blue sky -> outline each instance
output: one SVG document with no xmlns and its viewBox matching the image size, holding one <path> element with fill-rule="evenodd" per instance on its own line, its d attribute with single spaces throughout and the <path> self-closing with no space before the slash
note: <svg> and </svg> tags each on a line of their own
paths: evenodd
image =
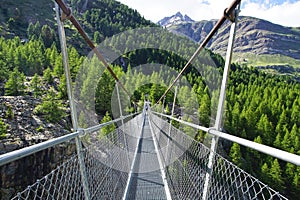
<svg viewBox="0 0 300 200">
<path fill-rule="evenodd" d="M 170 16 L 174 14 L 179 11 L 183 14 L 186 14 L 196 21 L 214 19 L 218 19 L 221 17 L 223 10 L 234 0 L 117 0 L 140 12 L 145 18 L 150 20 L 156 22 L 166 16 Z M 280 24 L 285 26 L 300 27 L 300 0 L 242 0 L 242 4 L 241 15 L 247 16 L 251 16 L 267 20 L 277 24 Z"/>
</svg>

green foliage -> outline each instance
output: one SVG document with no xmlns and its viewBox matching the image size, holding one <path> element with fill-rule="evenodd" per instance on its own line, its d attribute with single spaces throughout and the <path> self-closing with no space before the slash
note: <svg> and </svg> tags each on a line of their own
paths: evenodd
<svg viewBox="0 0 300 200">
<path fill-rule="evenodd" d="M 165 108 L 165 114 L 170 115 L 171 114 L 168 104 L 167 104 Z"/>
<path fill-rule="evenodd" d="M 42 89 L 41 80 L 39 75 L 35 74 L 30 83 L 30 88 L 32 92 L 34 97 L 36 98 L 40 96 L 42 93 Z"/>
<path fill-rule="evenodd" d="M 54 80 L 53 75 L 52 77 L 52 72 L 50 68 L 47 68 L 43 73 L 43 81 L 44 81 L 49 84 L 52 84 Z"/>
<path fill-rule="evenodd" d="M 16 96 L 24 94 L 25 86 L 24 84 L 25 78 L 24 74 L 19 72 L 17 68 L 14 68 L 13 72 L 10 73 L 8 81 L 5 84 L 5 95 L 12 96 Z"/>
<path fill-rule="evenodd" d="M 0 140 L 6 138 L 7 131 L 8 125 L 4 123 L 1 117 L 0 120 Z"/>
<path fill-rule="evenodd" d="M 282 172 L 281 168 L 277 159 L 275 159 L 272 164 L 268 174 L 271 180 L 272 181 L 268 183 L 274 188 L 275 188 L 280 191 L 283 191 L 285 187 L 284 186 L 284 182 L 282 176 Z"/>
<path fill-rule="evenodd" d="M 60 79 L 60 82 L 58 86 L 58 98 L 63 99 L 68 99 L 67 88 L 66 80 L 66 76 L 63 74 Z"/>
<path fill-rule="evenodd" d="M 0 60 L 0 67 L 1 65 L 0 72 L 0 81 L 3 82 L 7 79 L 8 79 L 9 75 L 9 71 L 2 60 Z"/>
<path fill-rule="evenodd" d="M 240 147 L 240 145 L 236 143 L 233 143 L 232 147 L 231 147 L 229 155 L 233 163 L 234 163 L 239 167 L 243 166 L 242 165 L 242 157 Z"/>
<path fill-rule="evenodd" d="M 62 55 L 61 54 L 57 56 L 54 63 L 53 72 L 54 76 L 59 77 L 60 77 L 64 74 L 64 70 L 63 65 Z"/>
<path fill-rule="evenodd" d="M 241 59 L 242 58 L 246 58 L 247 60 L 247 64 L 250 66 L 280 66 L 282 67 L 288 64 L 289 65 L 296 67 L 300 67 L 300 61 L 291 57 L 286 56 L 278 54 L 269 54 L 262 54 L 260 55 L 252 53 L 235 53 L 234 56 L 234 60 L 238 59 L 237 58 Z"/>
<path fill-rule="evenodd" d="M 12 106 L 10 105 L 7 106 L 6 117 L 8 119 L 13 119 L 14 118 L 14 114 L 12 108 Z"/>
<path fill-rule="evenodd" d="M 130 28 L 132 29 L 144 26 L 154 25 L 149 21 L 142 18 L 136 10 L 130 9 L 126 6 L 116 1 L 102 0 L 97 0 L 93 2 L 93 9 L 87 9 L 83 14 L 83 20 L 90 24 L 91 28 L 91 33 L 94 33 L 96 30 L 100 33 L 95 33 L 94 38 L 97 43 L 102 39 L 101 35 L 106 36 L 104 37 L 109 37 L 115 34 L 123 31 Z M 79 6 L 77 3 L 75 5 Z"/>
<path fill-rule="evenodd" d="M 260 143 L 266 144 L 299 154 L 300 147 L 299 143 L 300 111 L 299 83 L 291 81 L 283 76 L 275 76 L 262 73 L 255 69 L 232 64 L 227 95 L 226 119 L 224 129 L 229 133 Z M 65 98 L 65 89 L 61 56 L 53 42 L 58 41 L 53 34 L 53 28 L 41 18 L 34 24 L 23 23 L 24 19 L 16 20 L 12 15 L 4 19 L 8 25 L 28 35 L 29 41 L 23 42 L 17 37 L 10 39 L 0 38 L 0 81 L 9 79 L 9 72 L 15 68 L 27 75 L 43 74 L 43 81 L 53 85 L 53 76 L 61 79 L 58 97 L 53 91 L 46 94 L 41 105 L 36 108 L 36 112 L 43 115 L 50 120 L 56 120 L 65 115 L 59 98 Z M 96 43 L 100 43 L 104 39 L 122 31 L 144 26 L 154 26 L 150 22 L 144 19 L 135 11 L 115 1 L 103 0 L 89 1 L 85 9 L 83 0 L 71 0 L 70 4 L 74 10 L 73 14 L 82 13 L 77 15 L 79 21 L 83 21 L 89 35 L 93 36 Z M 135 101 L 144 100 L 144 95 L 148 93 L 148 97 L 154 104 L 165 90 L 165 86 L 161 83 L 165 78 L 158 75 L 162 72 L 154 73 L 147 77 L 137 73 L 132 77 L 131 68 L 147 63 L 157 63 L 173 67 L 177 70 L 181 69 L 189 58 L 176 55 L 166 51 L 155 49 L 142 49 L 136 51 L 132 51 L 122 56 L 125 61 L 125 67 L 117 61 L 113 64 L 118 64 L 123 67 L 114 67 L 116 71 L 128 68 L 128 72 L 121 74 L 127 81 L 121 80 L 130 91 L 135 91 L 133 97 Z M 215 117 L 216 94 L 208 90 L 206 80 L 212 80 L 217 88 L 220 84 L 220 80 L 212 74 L 212 70 L 204 71 L 201 75 L 191 67 L 185 75 L 193 87 L 194 95 L 186 88 L 180 88 L 181 93 L 177 99 L 184 99 L 184 105 L 177 105 L 185 108 L 188 113 L 198 113 L 200 124 L 206 126 L 210 126 L 210 119 Z M 246 149 L 233 146 L 231 155 L 238 165 L 244 155 L 248 163 L 255 163 L 249 170 L 258 176 L 268 184 L 275 182 L 286 185 L 290 182 L 299 187 L 299 170 L 279 162 L 279 166 L 267 157 Z M 95 100 L 97 114 L 103 114 L 110 110 L 111 95 L 116 83 L 105 70 L 104 76 L 91 78 L 83 74 L 84 82 L 81 91 L 80 97 L 87 99 L 91 98 L 88 94 L 92 87 L 96 87 Z M 110 46 L 130 45 L 139 42 L 155 44 L 159 47 L 169 47 L 190 56 L 196 47 L 190 46 L 188 40 L 176 37 L 165 37 L 169 34 L 166 30 L 160 34 L 160 41 L 152 35 L 141 35 L 140 41 L 127 35 L 117 38 L 113 36 Z M 74 80 L 83 60 L 76 50 L 87 51 L 80 36 L 71 28 L 67 30 L 68 39 L 75 48 L 68 48 L 72 80 Z M 219 71 L 223 70 L 224 61 L 221 56 L 208 52 L 199 56 L 205 59 L 201 68 L 211 69 L 210 65 L 216 65 Z M 259 62 L 274 64 L 284 61 L 272 54 L 272 58 L 259 58 Z M 38 80 L 31 83 L 34 96 L 39 93 Z M 83 113 L 80 113 L 79 121 L 82 127 L 86 126 Z M 171 103 L 174 99 L 171 93 L 167 96 L 165 104 Z M 288 174 L 289 180 L 282 179 L 280 169 Z M 185 131 L 189 134 L 195 134 L 193 130 L 186 128 Z M 96 67 L 88 72 L 95 75 Z M 203 132 L 197 137 L 203 140 Z M 212 60 L 217 63 L 208 63 L 207 60 Z M 173 122 L 175 126 L 179 127 L 179 123 Z M 140 83 L 149 83 L 143 87 Z M 21 21 L 21 26 L 15 26 Z M 43 12 L 47 15 L 52 12 Z M 9 3 L 15 5 L 15 1 Z M 91 105 L 86 106 L 92 109 Z M 109 129 L 105 134 L 110 133 Z M 35 3 L 44 4 L 37 1 Z M 21 13 L 31 13 L 22 11 Z"/>
<path fill-rule="evenodd" d="M 41 125 L 35 129 L 37 130 L 35 131 L 39 132 L 43 132 L 44 131 L 44 127 Z"/>
<path fill-rule="evenodd" d="M 268 176 L 269 172 L 269 168 L 267 163 L 264 163 L 261 168 L 261 173 L 262 181 L 267 182 L 267 183 L 270 182 L 269 175 Z"/>
<path fill-rule="evenodd" d="M 63 109 L 62 101 L 58 99 L 53 88 L 50 88 L 50 89 L 46 95 L 42 100 L 42 103 L 36 106 L 36 107 L 34 110 L 35 113 L 46 117 L 44 118 L 50 122 L 57 122 L 61 120 L 62 118 L 66 117 L 66 113 L 64 107 Z"/>
<path fill-rule="evenodd" d="M 180 131 L 181 129 L 184 133 L 193 138 L 196 136 L 197 132 L 197 130 L 187 125 L 183 125 L 180 127 Z M 185 115 L 182 120 L 192 123 L 193 123 L 192 119 L 186 115 Z"/>
<path fill-rule="evenodd" d="M 50 47 L 53 43 L 54 42 L 55 42 L 56 33 L 55 32 L 52 28 L 47 25 L 43 25 L 43 27 L 42 27 L 40 35 L 43 42 L 46 48 Z"/>
<path fill-rule="evenodd" d="M 97 85 L 95 96 L 96 98 L 95 104 L 97 113 L 104 113 L 109 110 L 111 109 L 111 98 L 113 91 L 115 87 L 115 81 L 112 76 L 111 76 L 107 70 L 105 70 L 98 82 Z M 86 91 L 86 93 L 89 93 L 90 89 L 93 86 L 89 86 L 87 83 L 83 89 L 82 93 Z M 89 96 L 85 94 L 84 94 L 82 95 Z"/>
<path fill-rule="evenodd" d="M 100 131 L 100 137 L 106 136 L 107 135 L 112 132 L 116 129 L 116 126 L 113 124 L 109 124 L 111 125 L 104 126 Z M 101 123 L 105 123 L 110 121 L 113 119 L 110 116 L 108 112 L 106 112 L 105 116 L 103 118 L 100 123 L 103 124 Z"/>
<path fill-rule="evenodd" d="M 201 125 L 208 127 L 210 122 L 211 111 L 211 107 L 210 107 L 211 105 L 209 95 L 205 93 L 203 96 L 202 96 L 200 105 L 198 110 L 199 120 Z"/>
</svg>

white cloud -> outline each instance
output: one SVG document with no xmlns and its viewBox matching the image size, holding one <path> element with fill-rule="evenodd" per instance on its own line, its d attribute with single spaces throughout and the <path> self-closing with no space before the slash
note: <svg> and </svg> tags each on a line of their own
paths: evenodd
<svg viewBox="0 0 300 200">
<path fill-rule="evenodd" d="M 293 3 L 287 2 L 286 2 L 280 5 L 275 5 L 273 4 L 272 6 L 268 7 L 264 4 L 248 3 L 244 4 L 243 8 L 241 12 L 241 15 L 251 16 L 263 19 L 270 21 L 274 23 L 280 24 L 285 26 L 300 27 L 300 1 L 298 1 Z"/>
<path fill-rule="evenodd" d="M 145 18 L 156 22 L 164 17 L 172 15 L 179 11 L 189 16 L 193 19 L 197 21 L 201 20 L 218 19 L 222 16 L 224 9 L 228 7 L 233 0 L 150 0 L 117 0 L 135 9 L 141 13 Z M 291 0 L 287 0 L 284 2 L 281 0 L 270 1 L 268 0 L 264 1 L 242 0 L 242 8 L 241 15 L 251 16 L 268 20 L 269 21 L 286 26 L 296 26 L 300 27 L 300 1 Z"/>
</svg>

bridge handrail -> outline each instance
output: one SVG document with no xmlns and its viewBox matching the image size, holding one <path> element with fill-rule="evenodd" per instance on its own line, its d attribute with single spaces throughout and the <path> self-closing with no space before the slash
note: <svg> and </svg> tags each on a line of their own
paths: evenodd
<svg viewBox="0 0 300 200">
<path fill-rule="evenodd" d="M 0 155 L 0 166 L 2 166 L 6 164 L 25 157 L 33 154 L 43 150 L 63 143 L 71 140 L 79 136 L 82 136 L 99 130 L 103 127 L 120 121 L 123 119 L 125 119 L 133 116 L 138 114 L 140 113 L 134 113 L 129 115 L 120 117 L 120 118 L 104 123 L 88 128 L 84 129 L 80 129 L 75 132 L 59 137 L 51 139 L 47 141 L 27 147 L 7 153 Z"/>
<path fill-rule="evenodd" d="M 206 132 L 212 135 L 228 140 L 232 142 L 235 142 L 246 147 L 256 150 L 263 153 L 282 160 L 288 162 L 292 163 L 298 166 L 300 166 L 300 156 L 281 150 L 265 145 L 261 144 L 245 139 L 235 136 L 216 130 L 212 127 L 213 128 L 208 128 L 194 124 L 185 121 L 160 113 L 152 111 L 151 112 L 153 113 L 176 121 L 181 123 Z"/>
</svg>

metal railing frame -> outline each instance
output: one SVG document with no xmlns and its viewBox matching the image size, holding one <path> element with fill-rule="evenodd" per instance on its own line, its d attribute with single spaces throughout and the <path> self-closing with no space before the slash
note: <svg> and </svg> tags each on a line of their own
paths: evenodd
<svg viewBox="0 0 300 200">
<path fill-rule="evenodd" d="M 213 136 L 217 136 L 217 137 L 225 139 L 232 142 L 235 142 L 241 145 L 252 149 L 271 156 L 287 162 L 289 162 L 298 166 L 300 166 L 300 156 L 295 154 L 289 153 L 289 152 L 278 149 L 265 145 L 254 142 L 246 139 L 231 135 L 227 133 L 220 131 L 216 130 L 214 127 L 210 128 L 208 128 L 198 125 L 194 124 L 175 118 L 168 115 L 162 114 L 157 112 L 151 111 L 153 113 L 170 119 L 189 126 L 198 130 L 200 130 L 204 131 Z"/>
<path fill-rule="evenodd" d="M 122 200 L 126 200 L 129 194 L 129 190 L 132 180 L 132 176 L 134 172 L 134 169 L 137 156 L 138 152 L 138 150 L 141 140 L 141 136 L 144 129 L 145 118 L 145 114 L 146 114 L 144 110 L 143 111 L 143 118 L 141 126 L 140 135 L 139 133 L 139 138 L 137 140 L 136 147 L 135 151 L 133 155 L 133 159 L 130 167 L 130 171 L 129 172 L 127 181 L 125 189 L 124 194 L 122 198 Z"/>
<path fill-rule="evenodd" d="M 154 130 L 153 129 L 151 125 L 151 123 L 149 123 L 149 125 L 151 133 L 153 140 L 156 153 L 160 168 L 161 176 L 162 178 L 165 191 L 166 197 L 167 200 L 172 200 L 172 199 L 169 187 L 167 182 L 167 178 L 165 170 L 164 162 L 162 160 L 161 156 L 159 152 L 159 149 L 157 139 L 155 136 Z M 149 117 L 150 119 L 150 116 Z"/>
<path fill-rule="evenodd" d="M 134 113 L 129 115 L 104 123 L 91 127 L 84 129 L 80 129 L 79 127 L 78 131 L 59 137 L 37 144 L 17 150 L 4 154 L 0 155 L 0 166 L 2 166 L 9 163 L 17 160 L 31 155 L 38 152 L 55 146 L 69 141 L 79 136 L 84 136 L 84 135 L 92 133 L 99 130 L 103 127 L 120 121 L 136 115 L 140 113 Z"/>
</svg>

